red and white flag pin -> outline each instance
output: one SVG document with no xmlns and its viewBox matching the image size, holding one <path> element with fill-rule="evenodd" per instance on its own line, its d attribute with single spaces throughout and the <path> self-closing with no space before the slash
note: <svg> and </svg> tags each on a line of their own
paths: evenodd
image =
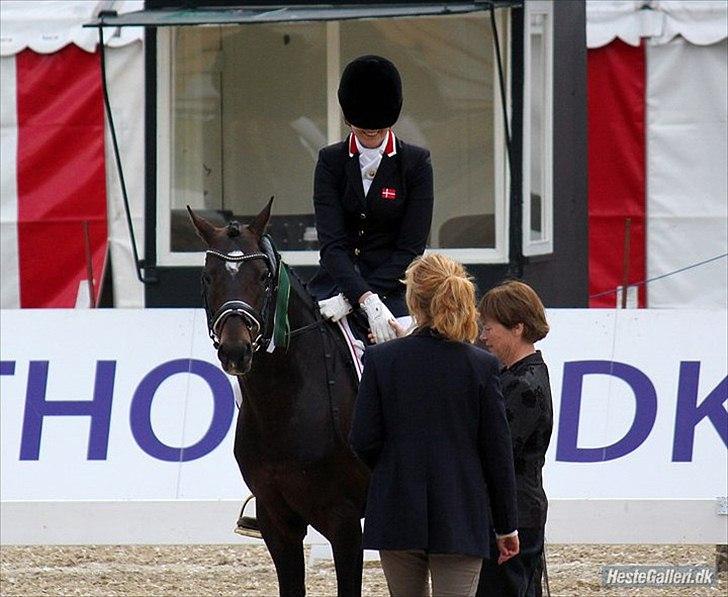
<svg viewBox="0 0 728 597">
<path fill-rule="evenodd" d="M 396 199 L 396 190 L 393 188 L 386 188 L 386 187 L 381 190 L 381 198 L 385 199 L 392 200 Z"/>
</svg>

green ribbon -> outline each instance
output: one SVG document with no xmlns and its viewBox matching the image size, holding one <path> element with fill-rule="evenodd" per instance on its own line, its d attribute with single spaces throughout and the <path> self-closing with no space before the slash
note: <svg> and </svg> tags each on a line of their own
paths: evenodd
<svg viewBox="0 0 728 597">
<path fill-rule="evenodd" d="M 287 270 L 282 260 L 280 260 L 278 274 L 278 287 L 274 318 L 274 329 L 273 338 L 276 347 L 280 346 L 288 350 L 290 334 L 290 326 L 288 318 L 288 306 L 290 290 L 290 281 Z"/>
</svg>

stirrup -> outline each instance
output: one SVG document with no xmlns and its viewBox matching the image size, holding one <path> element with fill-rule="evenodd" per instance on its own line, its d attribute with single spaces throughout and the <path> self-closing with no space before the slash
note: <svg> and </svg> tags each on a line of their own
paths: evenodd
<svg viewBox="0 0 728 597">
<path fill-rule="evenodd" d="M 240 512 L 234 532 L 237 534 L 244 536 L 258 539 L 262 539 L 262 535 L 256 518 L 251 516 L 244 516 L 245 509 L 249 502 L 254 499 L 254 495 L 251 494 L 244 502 Z"/>
</svg>

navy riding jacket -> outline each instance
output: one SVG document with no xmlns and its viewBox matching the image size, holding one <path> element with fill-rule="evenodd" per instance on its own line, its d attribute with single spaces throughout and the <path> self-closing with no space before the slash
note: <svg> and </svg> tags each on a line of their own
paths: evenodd
<svg viewBox="0 0 728 597">
<path fill-rule="evenodd" d="M 395 136 L 393 146 L 385 151 L 369 191 L 365 197 L 356 145 L 351 134 L 347 140 L 324 148 L 320 151 L 314 178 L 314 204 L 318 237 L 320 244 L 320 268 L 308 284 L 308 289 L 318 301 L 342 292 L 355 308 L 360 296 L 369 291 L 376 292 L 396 317 L 407 315 L 404 297 L 404 286 L 400 281 L 412 260 L 424 252 L 431 225 L 433 202 L 433 177 L 429 151 L 406 143 Z"/>
<path fill-rule="evenodd" d="M 489 539 L 493 530 L 502 535 L 517 529 L 516 493 L 511 440 L 498 378 L 498 361 L 484 350 L 468 344 L 449 341 L 430 329 L 423 328 L 412 335 L 368 348 L 364 355 L 364 371 L 359 390 L 350 437 L 351 447 L 372 470 L 366 506 L 363 547 L 369 549 L 399 550 L 420 549 L 430 553 L 451 553 L 492 558 Z"/>
</svg>

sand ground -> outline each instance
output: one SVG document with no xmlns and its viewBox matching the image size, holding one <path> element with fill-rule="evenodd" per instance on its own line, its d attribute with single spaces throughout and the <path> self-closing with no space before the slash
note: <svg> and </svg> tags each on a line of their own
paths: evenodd
<svg viewBox="0 0 728 597">
<path fill-rule="evenodd" d="M 0 548 L 0 596 L 68 595 L 81 596 L 160 596 L 198 597 L 215 595 L 224 596 L 277 596 L 277 583 L 272 562 L 263 545 L 242 544 L 213 546 L 17 546 Z M 714 546 L 688 545 L 548 545 L 547 550 L 551 596 L 606 596 L 653 595 L 657 597 L 690 596 L 723 596 L 728 594 L 728 580 L 723 573 L 713 587 L 676 587 L 631 589 L 602 587 L 600 569 L 607 564 L 702 565 L 715 566 Z M 330 561 L 309 561 L 307 572 L 307 592 L 313 596 L 336 595 L 334 569 Z M 386 583 L 378 562 L 366 562 L 362 589 L 366 596 L 387 596 Z"/>
</svg>

